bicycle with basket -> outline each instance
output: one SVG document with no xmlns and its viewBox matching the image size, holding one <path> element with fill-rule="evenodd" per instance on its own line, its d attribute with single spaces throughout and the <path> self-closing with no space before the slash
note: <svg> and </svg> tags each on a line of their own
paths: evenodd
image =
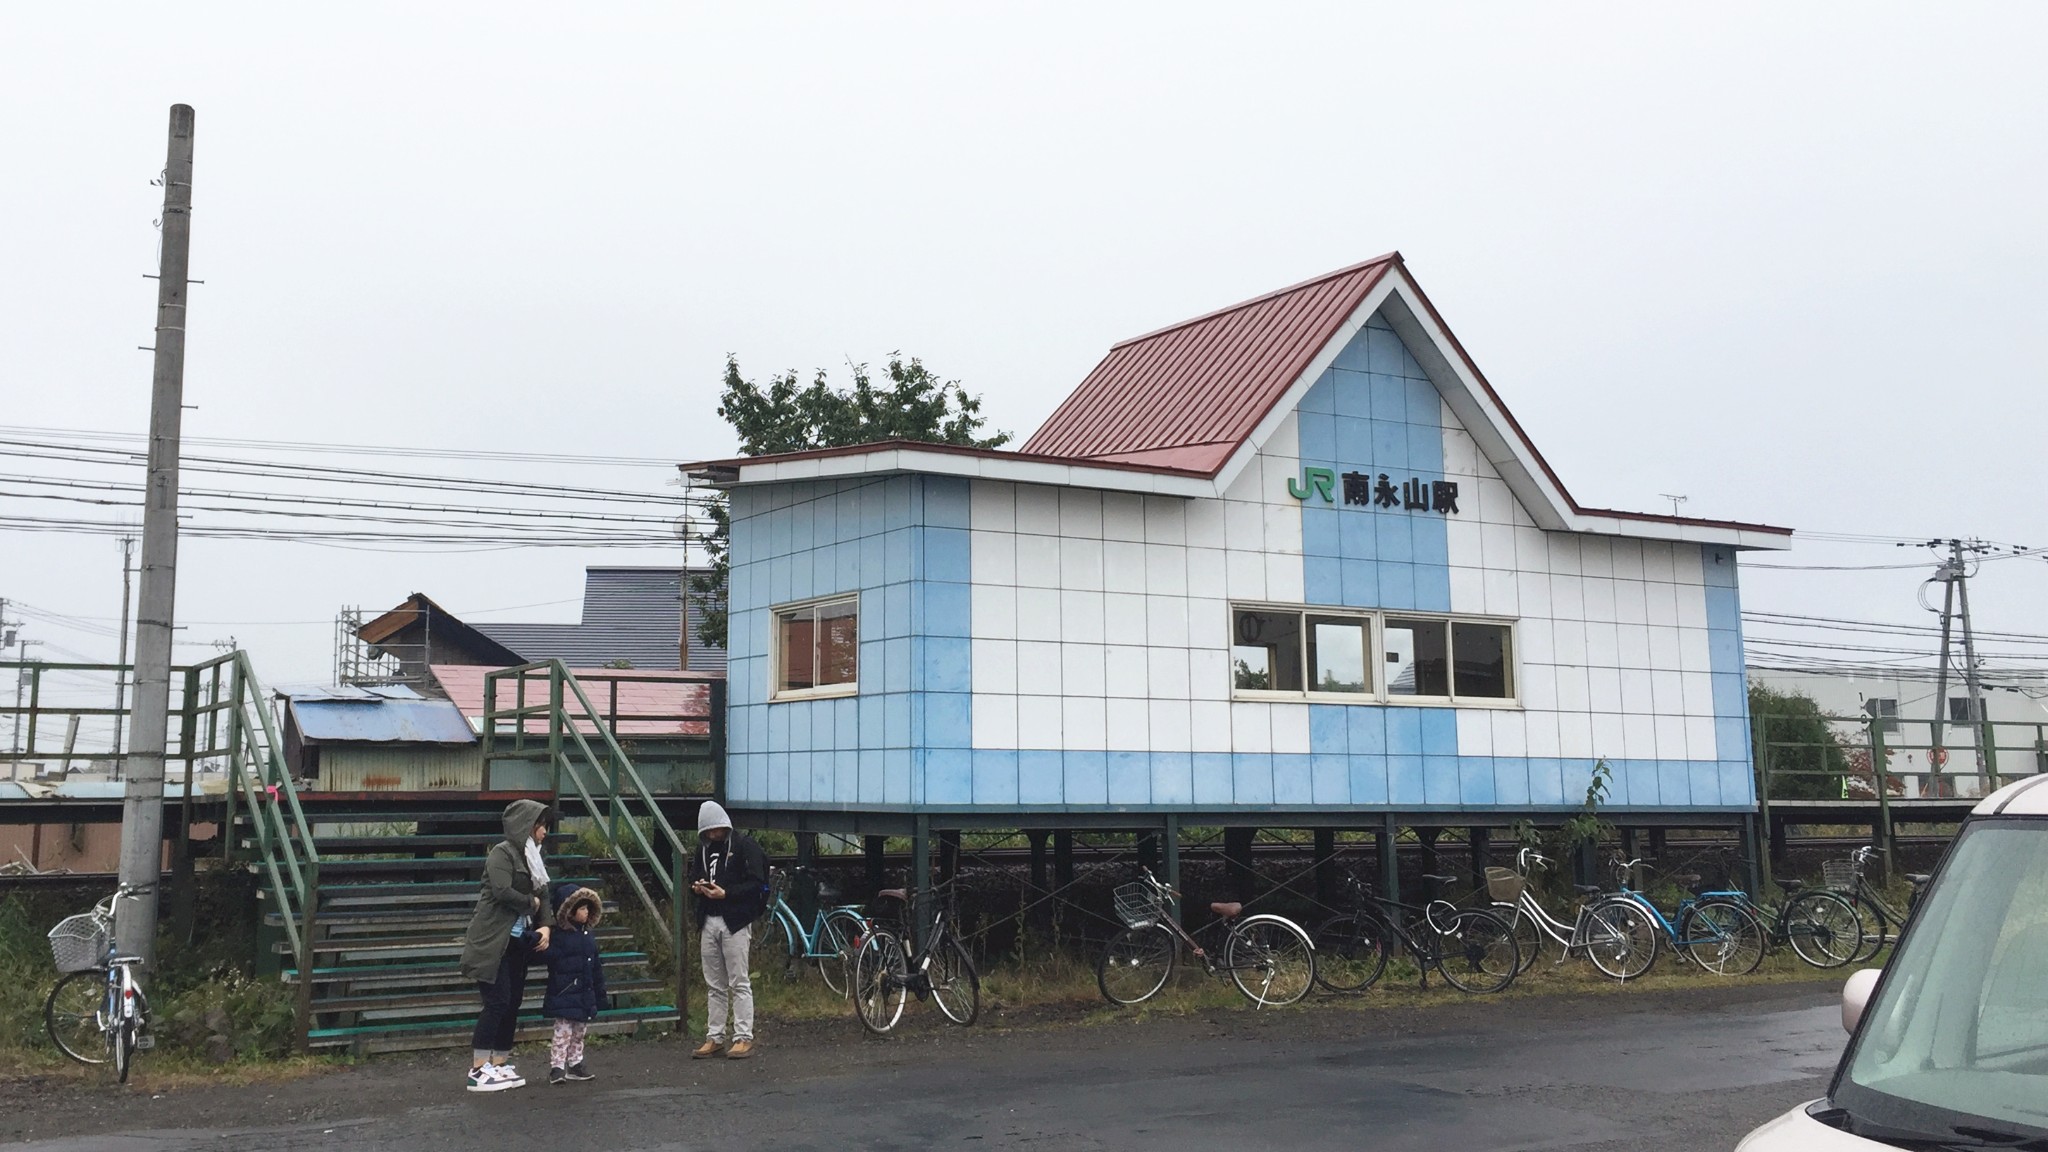
<svg viewBox="0 0 2048 1152">
<path fill-rule="evenodd" d="M 1181 948 L 1187 947 L 1209 975 L 1228 978 L 1255 1008 L 1289 1005 L 1301 999 L 1316 982 L 1316 948 L 1308 933 L 1293 921 L 1271 912 L 1245 916 L 1241 902 L 1213 902 L 1209 908 L 1218 918 L 1198 933 L 1229 924 L 1218 957 L 1184 928 L 1172 911 L 1179 892 L 1155 877 L 1149 868 L 1141 868 L 1140 879 L 1118 886 L 1113 893 L 1116 913 L 1126 926 L 1111 938 L 1097 965 L 1098 988 L 1111 1003 L 1127 1006 L 1146 1002 L 1164 988 L 1175 973 Z"/>
<path fill-rule="evenodd" d="M 112 1062 L 118 1079 L 125 1084 L 130 1074 L 133 1052 L 154 1047 L 147 1000 L 133 972 L 142 958 L 120 954 L 116 946 L 117 910 L 121 900 L 150 892 L 154 884 L 123 885 L 88 912 L 61 920 L 48 934 L 53 960 L 61 976 L 45 1001 L 44 1012 L 46 1030 L 57 1047 L 70 1059 L 89 1066 Z"/>
</svg>

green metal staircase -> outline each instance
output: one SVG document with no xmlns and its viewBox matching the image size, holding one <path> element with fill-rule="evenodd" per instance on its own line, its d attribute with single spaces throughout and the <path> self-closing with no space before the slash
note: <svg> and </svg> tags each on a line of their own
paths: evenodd
<svg viewBox="0 0 2048 1152">
<path fill-rule="evenodd" d="M 230 769 L 229 824 L 259 881 L 264 923 L 284 981 L 296 988 L 298 1026 L 303 1048 L 368 1052 L 466 1045 L 477 1008 L 475 987 L 457 972 L 462 934 L 474 908 L 486 850 L 502 836 L 502 808 L 520 795 L 541 801 L 593 828 L 634 900 L 675 956 L 683 956 L 684 918 L 673 913 L 687 851 L 640 773 L 583 687 L 558 661 L 491 673 L 484 722 L 485 762 L 539 762 L 550 789 L 440 796 L 401 809 L 373 798 L 301 792 L 287 772 L 274 722 L 244 654 L 235 653 L 227 744 Z M 613 1033 L 678 1023 L 679 986 L 657 978 L 653 960 L 610 900 L 599 934 L 614 1003 L 593 1022 L 592 1032 Z M 553 879 L 607 888 L 592 875 L 594 860 L 575 851 L 576 833 L 556 828 L 548 858 Z M 538 1014 L 545 980 L 537 969 L 521 1017 L 521 1038 L 539 1035 L 548 1025 Z M 500 712 L 492 696 L 501 685 L 518 704 Z M 528 688 L 544 689 L 547 704 L 525 705 Z M 500 734 L 505 722 L 518 733 L 509 743 Z"/>
</svg>

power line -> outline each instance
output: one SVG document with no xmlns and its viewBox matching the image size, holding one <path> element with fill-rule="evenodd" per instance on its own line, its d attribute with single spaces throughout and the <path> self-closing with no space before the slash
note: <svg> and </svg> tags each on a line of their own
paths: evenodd
<svg viewBox="0 0 2048 1152">
<path fill-rule="evenodd" d="M 184 443 L 262 451 L 311 453 L 406 458 L 459 459 L 503 462 L 567 464 L 601 466 L 676 468 L 679 462 L 668 458 L 627 457 L 480 449 L 425 448 L 232 438 L 184 437 Z M 89 441 L 146 442 L 146 434 L 138 433 L 26 426 L 0 425 L 0 434 L 32 436 L 58 436 Z"/>
</svg>

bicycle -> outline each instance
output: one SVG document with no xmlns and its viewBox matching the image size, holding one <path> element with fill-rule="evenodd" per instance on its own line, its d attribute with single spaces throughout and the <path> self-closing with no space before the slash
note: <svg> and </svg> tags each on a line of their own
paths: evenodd
<svg viewBox="0 0 2048 1152">
<path fill-rule="evenodd" d="M 771 867 L 767 911 L 760 946 L 753 951 L 765 960 L 782 957 L 782 977 L 793 980 L 802 962 L 815 966 L 828 989 L 844 997 L 851 987 L 851 972 L 855 943 L 868 933 L 870 925 L 860 905 L 828 905 L 831 895 L 821 884 L 818 891 L 818 906 L 808 930 L 786 898 L 793 878 L 809 876 L 803 869 L 793 874 Z"/>
<path fill-rule="evenodd" d="M 1895 942 L 1912 915 L 1919 894 L 1931 877 L 1923 874 L 1906 874 L 1911 890 L 1908 907 L 1902 912 L 1886 901 L 1878 889 L 1863 876 L 1864 867 L 1878 851 L 1874 846 L 1861 846 L 1854 851 L 1849 861 L 1827 861 L 1823 863 L 1823 886 L 1849 904 L 1855 913 L 1859 924 L 1860 938 L 1849 962 L 1863 963 L 1871 959 L 1886 946 Z"/>
<path fill-rule="evenodd" d="M 1229 924 L 1221 949 L 1221 961 L 1182 926 L 1172 911 L 1179 892 L 1155 877 L 1149 868 L 1140 868 L 1141 878 L 1114 889 L 1115 911 L 1126 926 L 1111 938 L 1097 964 L 1098 988 L 1109 1002 L 1122 1006 L 1141 1004 L 1161 991 L 1174 975 L 1183 944 L 1213 977 L 1228 976 L 1239 992 L 1257 1008 L 1285 1006 L 1299 1001 L 1316 982 L 1317 962 L 1315 946 L 1308 933 L 1288 918 L 1268 913 L 1244 916 L 1241 902 L 1215 902 L 1209 906 L 1218 919 L 1200 932 Z"/>
<path fill-rule="evenodd" d="M 979 978 L 955 925 L 956 917 L 950 885 L 946 905 L 935 912 L 932 926 L 914 955 L 908 953 L 901 939 L 887 928 L 869 927 L 856 948 L 850 985 L 857 1018 L 866 1030 L 878 1036 L 887 1034 L 901 1020 L 909 995 L 915 994 L 920 1001 L 930 998 L 949 1022 L 961 1026 L 972 1026 L 979 1014 Z M 877 898 L 902 901 L 908 913 L 914 915 L 916 889 L 889 889 L 877 893 Z"/>
<path fill-rule="evenodd" d="M 1503 991 L 1522 969 L 1513 927 L 1489 910 L 1459 908 L 1437 897 L 1418 907 L 1375 894 L 1361 878 L 1349 874 L 1344 879 L 1354 910 L 1328 919 L 1318 927 L 1314 940 L 1321 957 L 1316 973 L 1319 984 L 1335 993 L 1363 992 L 1381 977 L 1397 945 L 1406 949 L 1419 965 L 1421 986 L 1427 988 L 1429 970 L 1434 967 L 1450 985 L 1468 993 L 1483 994 Z M 1435 886 L 1450 882 L 1451 876 L 1426 875 L 1421 879 Z M 1407 914 L 1417 914 L 1422 929 L 1411 931 L 1407 926 Z"/>
<path fill-rule="evenodd" d="M 1559 964 L 1576 953 L 1585 955 L 1601 973 L 1622 981 L 1637 978 L 1655 961 L 1655 930 L 1649 918 L 1635 902 L 1616 899 L 1593 885 L 1574 885 L 1575 891 L 1583 898 L 1570 924 L 1548 912 L 1527 885 L 1530 866 L 1548 867 L 1553 861 L 1526 847 L 1518 852 L 1516 870 L 1490 866 L 1485 870 L 1492 912 L 1509 922 L 1517 948 L 1521 973 L 1533 966 L 1544 950 L 1546 938 L 1560 948 Z"/>
<path fill-rule="evenodd" d="M 1627 878 L 1644 862 L 1638 859 L 1615 864 L 1620 880 L 1617 897 L 1632 901 L 1648 913 L 1661 933 L 1652 933 L 1653 955 L 1660 936 L 1679 957 L 1690 959 L 1706 971 L 1719 975 L 1744 975 L 1756 970 L 1765 950 L 1765 929 L 1755 914 L 1742 905 L 1726 899 L 1704 899 L 1697 895 L 1683 897 L 1673 912 L 1676 922 L 1659 910 L 1646 894 L 1628 887 Z M 1698 875 L 1672 877 L 1683 886 L 1698 882 Z"/>
<path fill-rule="evenodd" d="M 1807 888 L 1798 879 L 1779 882 L 1789 898 L 1776 907 L 1753 900 L 1747 892 L 1738 888 L 1698 891 L 1700 901 L 1735 903 L 1753 915 L 1764 928 L 1768 947 L 1788 945 L 1802 961 L 1821 970 L 1848 964 L 1860 947 L 1862 930 L 1855 907 L 1836 892 L 1823 888 Z"/>
<path fill-rule="evenodd" d="M 68 1058 L 89 1066 L 112 1061 L 119 1082 L 128 1081 L 134 1051 L 154 1048 L 147 1000 L 133 972 L 141 957 L 119 954 L 116 945 L 116 911 L 122 899 L 151 892 L 153 884 L 119 886 L 115 893 L 99 902 L 91 912 L 65 918 L 47 934 L 58 971 L 65 973 L 49 994 L 44 1007 L 45 1026 L 52 1040 Z"/>
</svg>

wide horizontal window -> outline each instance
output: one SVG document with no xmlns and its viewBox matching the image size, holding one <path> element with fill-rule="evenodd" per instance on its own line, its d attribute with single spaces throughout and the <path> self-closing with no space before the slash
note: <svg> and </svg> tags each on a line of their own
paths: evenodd
<svg viewBox="0 0 2048 1152">
<path fill-rule="evenodd" d="M 775 641 L 774 696 L 781 697 L 849 694 L 856 690 L 858 663 L 858 597 L 846 597 L 774 608 Z"/>
<path fill-rule="evenodd" d="M 1507 622 L 1395 613 L 1349 612 L 1309 607 L 1239 605 L 1232 608 L 1232 686 L 1235 694 L 1249 698 L 1312 697 L 1336 702 L 1511 703 L 1516 698 L 1512 625 Z"/>
</svg>

